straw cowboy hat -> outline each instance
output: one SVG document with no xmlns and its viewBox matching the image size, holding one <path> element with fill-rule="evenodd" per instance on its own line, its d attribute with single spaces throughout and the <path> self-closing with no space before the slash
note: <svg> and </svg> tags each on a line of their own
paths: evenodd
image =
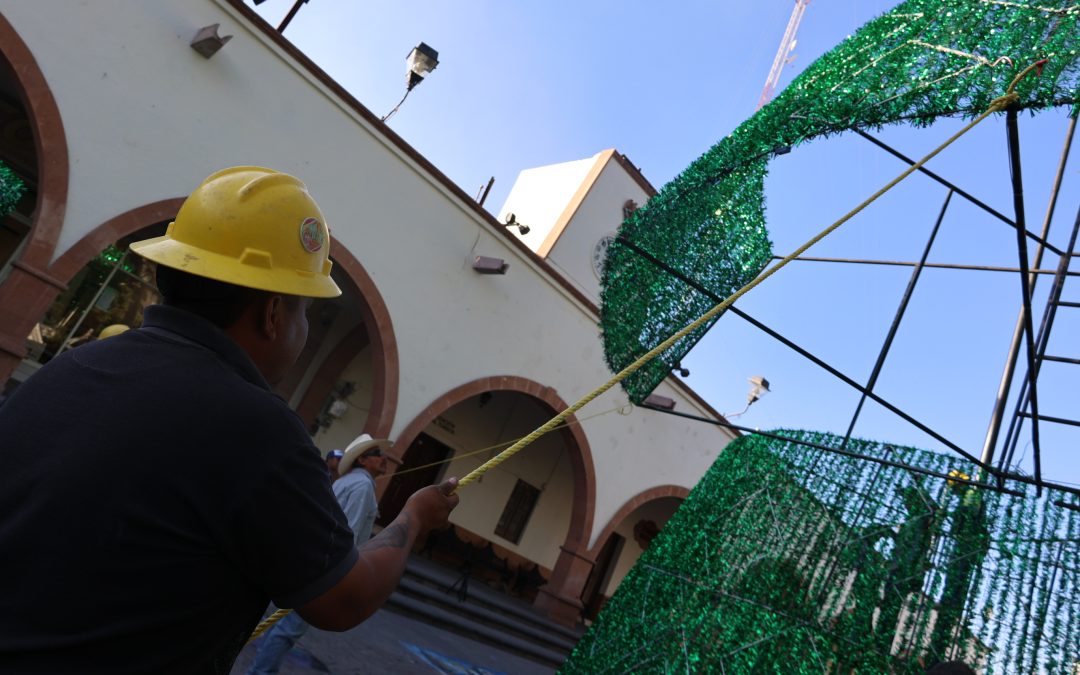
<svg viewBox="0 0 1080 675">
<path fill-rule="evenodd" d="M 346 447 L 338 468 L 338 473 L 343 476 L 352 469 L 354 462 L 363 456 L 378 455 L 384 455 L 383 450 L 387 450 L 392 446 L 392 442 L 386 439 L 374 439 L 368 434 L 364 433 L 359 436 Z"/>
</svg>

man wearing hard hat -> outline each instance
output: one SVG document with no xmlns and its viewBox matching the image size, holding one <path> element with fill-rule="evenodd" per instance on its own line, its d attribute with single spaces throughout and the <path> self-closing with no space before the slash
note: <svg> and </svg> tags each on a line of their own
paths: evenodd
<svg viewBox="0 0 1080 675">
<path fill-rule="evenodd" d="M 269 601 L 295 610 L 315 627 L 343 631 L 361 622 L 380 607 L 396 586 L 413 542 L 432 528 L 443 526 L 457 502 L 454 479 L 416 492 L 395 521 L 357 550 L 354 534 L 333 495 L 326 467 L 297 415 L 270 388 L 293 365 L 306 341 L 309 299 L 341 295 L 330 275 L 328 228 L 318 207 L 298 178 L 260 167 L 236 167 L 213 174 L 187 199 L 164 236 L 132 244 L 130 249 L 157 263 L 162 304 L 147 308 L 141 328 L 60 354 L 15 391 L 0 412 L 0 672 L 159 673 L 227 673 Z"/>
</svg>

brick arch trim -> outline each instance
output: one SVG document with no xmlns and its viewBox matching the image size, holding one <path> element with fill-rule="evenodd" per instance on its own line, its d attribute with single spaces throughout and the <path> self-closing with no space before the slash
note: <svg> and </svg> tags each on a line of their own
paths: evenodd
<svg viewBox="0 0 1080 675">
<path fill-rule="evenodd" d="M 648 489 L 631 498 L 612 517 L 596 539 L 596 543 L 588 550 L 588 557 L 594 560 L 617 527 L 638 508 L 647 503 L 658 499 L 674 497 L 684 501 L 689 494 L 689 490 L 685 487 L 674 485 L 663 485 Z"/>
<path fill-rule="evenodd" d="M 183 196 L 158 201 L 140 206 L 113 217 L 106 221 L 84 236 L 75 244 L 61 255 L 49 268 L 49 272 L 58 279 L 68 282 L 91 260 L 109 245 L 148 226 L 174 218 L 184 200 Z"/>
<path fill-rule="evenodd" d="M 345 336 L 333 351 L 335 360 L 325 359 L 313 382 L 327 382 L 328 373 L 323 370 L 336 368 L 335 376 L 361 351 L 370 345 L 372 357 L 372 399 L 364 432 L 378 438 L 386 438 L 391 431 L 397 407 L 400 375 L 398 347 L 389 310 L 376 284 L 361 264 L 345 245 L 332 235 L 331 255 L 337 265 L 341 267 L 357 288 L 362 301 L 358 307 L 362 320 L 364 336 L 360 336 L 355 331 Z M 305 397 L 319 394 L 309 389 Z M 330 393 L 328 389 L 322 392 L 322 400 Z"/>
<path fill-rule="evenodd" d="M 35 276 L 42 276 L 50 261 L 63 225 L 68 193 L 69 171 L 69 158 L 65 132 L 59 109 L 45 78 L 31 51 L 8 20 L 0 12 L 0 53 L 10 66 L 19 87 L 22 100 L 30 119 L 38 165 L 38 196 L 28 241 L 18 262 L 25 271 Z"/>
<path fill-rule="evenodd" d="M 477 379 L 459 386 L 445 393 L 420 412 L 395 440 L 395 450 L 402 453 L 409 448 L 423 430 L 438 416 L 457 404 L 485 392 L 494 391 L 510 391 L 525 394 L 545 404 L 554 414 L 564 410 L 570 406 L 559 397 L 554 389 L 518 376 L 491 376 Z M 586 544 L 592 528 L 595 500 L 595 471 L 589 444 L 580 424 L 575 423 L 576 417 L 568 418 L 569 425 L 560 430 L 568 442 L 573 476 L 573 501 L 569 528 L 563 549 L 578 550 Z"/>
<path fill-rule="evenodd" d="M 346 247 L 333 238 L 331 245 L 332 257 L 356 286 L 363 301 L 359 308 L 363 323 L 361 337 L 354 329 L 333 351 L 334 359 L 325 359 L 313 382 L 329 382 L 322 394 L 323 399 L 328 394 L 336 373 L 323 371 L 336 368 L 339 373 L 356 354 L 370 344 L 373 349 L 373 386 L 372 405 L 364 431 L 377 437 L 389 435 L 396 409 L 398 385 L 398 352 L 389 311 L 372 279 Z M 149 225 L 171 219 L 176 215 L 185 198 L 177 197 L 146 204 L 113 217 L 86 235 L 68 250 L 49 268 L 49 272 L 65 284 L 96 255 L 108 245 Z M 320 395 L 310 388 L 304 399 Z"/>
</svg>

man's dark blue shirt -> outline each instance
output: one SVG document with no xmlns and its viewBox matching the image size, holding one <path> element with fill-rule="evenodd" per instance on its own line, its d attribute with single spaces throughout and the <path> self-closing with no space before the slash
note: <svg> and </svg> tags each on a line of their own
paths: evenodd
<svg viewBox="0 0 1080 675">
<path fill-rule="evenodd" d="M 0 672 L 226 673 L 270 599 L 283 608 L 303 605 L 335 585 L 356 562 L 352 533 L 331 492 L 328 474 L 300 419 L 269 387 L 245 352 L 221 330 L 199 317 L 174 307 L 148 307 L 142 328 L 66 352 L 43 367 L 0 406 Z"/>
</svg>

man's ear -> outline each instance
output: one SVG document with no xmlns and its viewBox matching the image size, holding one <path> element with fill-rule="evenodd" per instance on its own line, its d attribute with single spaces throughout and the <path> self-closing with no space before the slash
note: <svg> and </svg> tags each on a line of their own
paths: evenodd
<svg viewBox="0 0 1080 675">
<path fill-rule="evenodd" d="M 282 296 L 274 294 L 264 298 L 261 302 L 258 316 L 260 333 L 269 340 L 273 341 L 276 337 L 278 330 L 278 325 L 281 319 L 281 315 L 284 310 L 283 304 L 284 300 Z"/>
</svg>

